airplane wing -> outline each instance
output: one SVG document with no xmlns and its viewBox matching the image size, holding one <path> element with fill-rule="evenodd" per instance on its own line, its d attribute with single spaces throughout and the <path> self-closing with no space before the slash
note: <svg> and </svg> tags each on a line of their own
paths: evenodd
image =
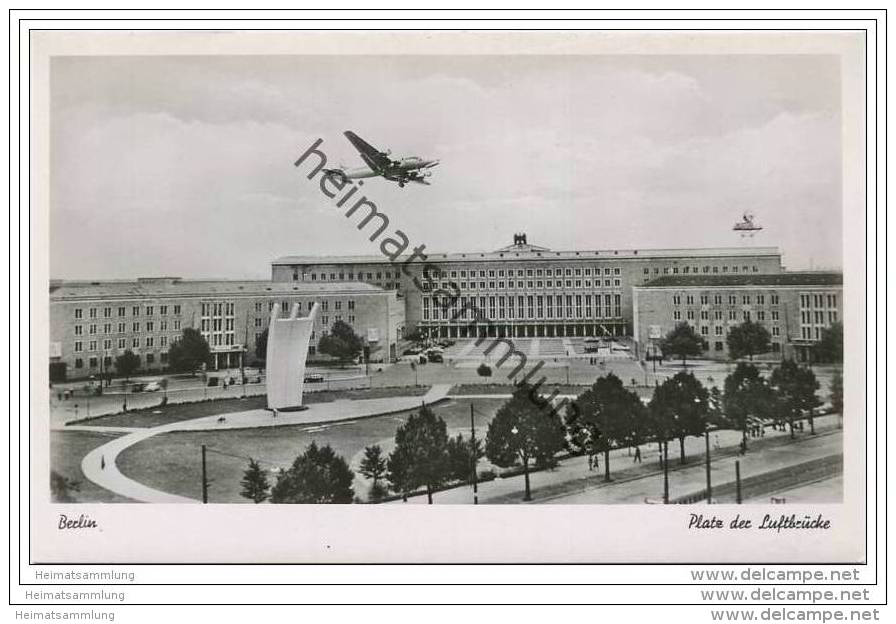
<svg viewBox="0 0 896 624">
<path fill-rule="evenodd" d="M 388 155 L 376 149 L 351 131 L 346 131 L 344 134 L 349 141 L 358 151 L 366 164 L 374 171 L 380 173 L 391 165 L 391 160 Z"/>
</svg>

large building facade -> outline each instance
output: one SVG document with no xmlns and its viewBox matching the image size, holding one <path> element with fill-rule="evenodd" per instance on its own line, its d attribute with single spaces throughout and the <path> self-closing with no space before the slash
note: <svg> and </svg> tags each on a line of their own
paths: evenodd
<svg viewBox="0 0 896 624">
<path fill-rule="evenodd" d="M 693 326 L 708 343 L 707 357 L 728 358 L 726 338 L 730 329 L 746 320 L 754 321 L 766 327 L 771 337 L 772 352 L 803 361 L 810 361 L 812 348 L 821 338 L 823 330 L 843 320 L 843 273 L 827 272 L 790 272 L 777 274 L 680 275 L 664 276 L 634 288 L 634 335 L 639 354 L 643 357 L 659 352 L 659 342 L 677 323 L 686 322 Z"/>
<path fill-rule="evenodd" d="M 396 342 L 404 331 L 404 304 L 396 292 L 365 283 L 324 282 L 311 284 L 275 283 L 264 281 L 198 281 L 167 277 L 139 279 L 135 281 L 53 282 L 50 286 L 50 362 L 65 362 L 68 377 L 77 378 L 113 371 L 115 358 L 127 349 L 139 356 L 142 370 L 161 370 L 167 368 L 169 347 L 187 327 L 198 329 L 210 344 L 214 368 L 237 367 L 245 356 L 248 363 L 254 360 L 256 343 L 268 325 L 273 307 L 278 305 L 284 313 L 297 303 L 306 316 L 316 302 L 319 306 L 309 347 L 309 356 L 315 356 L 318 343 L 337 320 L 348 323 L 370 346 L 372 361 L 392 361 L 396 356 Z"/>
<path fill-rule="evenodd" d="M 338 281 L 363 282 L 398 291 L 405 304 L 407 328 L 420 328 L 423 333 L 442 338 L 493 337 L 539 337 L 613 335 L 621 336 L 633 334 L 633 288 L 664 276 L 711 276 L 773 274 L 782 272 L 781 255 L 776 247 L 748 248 L 555 251 L 528 243 L 525 235 L 516 235 L 511 246 L 491 252 L 433 254 L 392 262 L 384 256 L 309 257 L 287 256 L 272 261 L 272 280 L 277 283 L 318 284 Z"/>
</svg>

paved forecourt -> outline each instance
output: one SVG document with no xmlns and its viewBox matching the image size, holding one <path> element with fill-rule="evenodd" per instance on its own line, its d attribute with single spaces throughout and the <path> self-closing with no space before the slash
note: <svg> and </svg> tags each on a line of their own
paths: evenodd
<svg viewBox="0 0 896 624">
<path fill-rule="evenodd" d="M 197 503 L 202 501 L 172 494 L 149 487 L 127 477 L 119 471 L 116 462 L 118 455 L 127 448 L 150 437 L 163 433 L 193 431 L 214 431 L 334 422 L 364 418 L 414 409 L 423 403 L 430 404 L 444 400 L 452 386 L 445 384 L 433 386 L 424 396 L 393 397 L 380 399 L 344 400 L 314 404 L 307 410 L 292 412 L 280 412 L 275 415 L 267 410 L 250 410 L 218 416 L 210 416 L 132 431 L 93 450 L 83 458 L 81 467 L 84 474 L 90 481 L 112 492 L 139 502 L 156 503 Z M 66 430 L 89 430 L 105 429 L 100 427 L 73 427 Z"/>
</svg>

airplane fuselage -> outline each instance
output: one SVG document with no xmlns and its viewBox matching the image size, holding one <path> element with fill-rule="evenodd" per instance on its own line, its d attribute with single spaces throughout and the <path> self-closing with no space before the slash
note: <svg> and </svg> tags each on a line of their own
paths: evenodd
<svg viewBox="0 0 896 624">
<path fill-rule="evenodd" d="M 439 164 L 438 160 L 425 159 L 415 156 L 411 156 L 395 160 L 391 158 L 390 153 L 378 151 L 351 131 L 346 131 L 344 134 L 356 149 L 367 166 L 358 168 L 348 169 L 344 168 L 325 170 L 328 175 L 337 175 L 346 180 L 375 177 L 379 176 L 391 181 L 396 181 L 401 188 L 408 182 L 413 182 L 428 185 L 427 179 L 432 173 L 427 170 Z"/>
</svg>

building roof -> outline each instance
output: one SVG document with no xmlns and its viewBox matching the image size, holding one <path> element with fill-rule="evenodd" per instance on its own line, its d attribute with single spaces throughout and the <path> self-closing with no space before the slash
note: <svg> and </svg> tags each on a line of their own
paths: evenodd
<svg viewBox="0 0 896 624">
<path fill-rule="evenodd" d="M 752 274 L 698 275 L 667 275 L 634 287 L 637 288 L 669 288 L 745 286 L 764 286 L 768 287 L 785 286 L 828 286 L 843 285 L 843 276 L 841 272 L 806 272 L 787 272 L 776 274 L 768 274 L 756 273 Z"/>
<path fill-rule="evenodd" d="M 777 247 L 752 247 L 668 249 L 591 250 L 555 251 L 529 244 L 510 246 L 491 252 L 426 253 L 426 262 L 434 263 L 443 262 L 474 262 L 486 260 L 520 261 L 541 259 L 548 260 L 563 259 L 567 260 L 620 259 L 670 259 L 677 258 L 688 259 L 702 257 L 780 257 L 780 252 Z M 274 266 L 287 265 L 364 264 L 392 264 L 389 259 L 380 255 L 307 256 L 281 256 L 270 263 Z M 423 263 L 421 259 L 414 263 Z"/>
<path fill-rule="evenodd" d="M 141 278 L 135 281 L 62 281 L 52 280 L 50 287 L 50 297 L 51 301 L 85 299 L 170 297 L 249 296 L 302 295 L 325 294 L 329 295 L 346 294 L 370 294 L 387 292 L 380 287 L 361 282 L 316 282 L 312 283 L 274 282 L 262 280 L 187 280 L 167 277 L 163 278 Z"/>
</svg>

